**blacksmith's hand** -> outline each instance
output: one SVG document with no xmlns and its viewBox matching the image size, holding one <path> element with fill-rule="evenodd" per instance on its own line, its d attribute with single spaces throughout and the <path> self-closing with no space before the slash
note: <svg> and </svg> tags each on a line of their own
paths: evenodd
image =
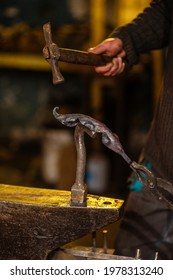
<svg viewBox="0 0 173 280">
<path fill-rule="evenodd" d="M 112 57 L 112 61 L 107 63 L 105 66 L 98 66 L 94 67 L 95 71 L 105 76 L 114 76 L 120 74 L 124 71 L 125 67 L 125 64 L 122 59 L 126 56 L 126 53 L 123 48 L 123 41 L 118 38 L 109 38 L 105 40 L 98 45 L 94 47 L 89 49 L 88 51 L 93 53 L 96 54 L 100 54 L 105 56 Z"/>
</svg>

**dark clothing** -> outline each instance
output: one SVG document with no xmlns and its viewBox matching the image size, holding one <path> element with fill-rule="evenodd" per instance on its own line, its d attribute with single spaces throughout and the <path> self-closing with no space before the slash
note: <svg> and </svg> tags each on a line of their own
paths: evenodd
<svg viewBox="0 0 173 280">
<path fill-rule="evenodd" d="M 144 188 L 139 192 L 131 192 L 128 199 L 126 207 L 126 211 L 122 222 L 118 237 L 116 240 L 115 250 L 115 254 L 124 256 L 135 257 L 138 248 L 139 250 L 140 248 L 141 258 L 150 260 L 154 259 L 157 252 L 158 252 L 158 259 L 173 259 L 173 211 L 169 210 L 161 203 L 151 196 L 150 192 Z"/>
<path fill-rule="evenodd" d="M 119 37 L 123 42 L 129 64 L 132 65 L 137 62 L 138 55 L 154 49 L 167 48 L 167 61 L 165 67 L 165 72 L 164 79 L 159 101 L 143 153 L 146 160 L 150 162 L 153 168 L 153 174 L 169 181 L 173 184 L 173 0 L 153 0 L 148 8 L 145 9 L 135 20 L 128 24 L 115 30 L 110 37 Z M 160 259 L 173 259 L 173 211 L 169 210 L 165 205 L 159 202 L 144 188 L 140 193 L 131 192 L 125 208 L 125 212 L 118 237 L 116 241 L 115 252 L 120 255 L 134 256 L 136 249 L 141 249 L 143 258 L 148 259 L 153 259 L 156 251 L 159 252 Z"/>
<path fill-rule="evenodd" d="M 112 36 L 121 38 L 124 44 L 124 48 L 127 54 L 127 58 L 130 64 L 131 65 L 136 63 L 138 55 L 150 50 L 157 49 L 168 46 L 167 61 L 165 68 L 164 82 L 157 110 L 155 115 L 144 151 L 144 157 L 151 162 L 154 169 L 159 176 L 173 183 L 173 72 L 173 0 L 153 0 L 150 7 L 145 9 L 143 13 L 138 16 L 133 22 L 117 29 L 113 32 Z"/>
</svg>

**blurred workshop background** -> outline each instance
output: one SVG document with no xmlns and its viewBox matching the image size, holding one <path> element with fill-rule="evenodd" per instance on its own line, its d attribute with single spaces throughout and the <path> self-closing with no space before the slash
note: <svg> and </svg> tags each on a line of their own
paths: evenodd
<svg viewBox="0 0 173 280">
<path fill-rule="evenodd" d="M 119 77 L 104 78 L 95 73 L 91 67 L 60 63 L 60 68 L 65 80 L 63 84 L 53 85 L 50 67 L 43 57 L 42 52 L 45 42 L 42 28 L 44 23 L 50 22 L 52 27 L 53 41 L 63 48 L 86 50 L 100 42 L 111 32 L 113 28 L 125 23 L 134 18 L 150 1 L 145 0 L 22 0 L 1 0 L 0 5 L 0 183 L 7 184 L 70 190 L 75 180 L 76 160 L 76 151 L 73 137 L 74 129 L 65 127 L 56 121 L 51 111 L 58 105 L 60 113 L 82 113 L 93 117 L 103 122 L 114 132 L 118 135 L 126 152 L 132 160 L 137 160 L 148 131 L 157 99 L 162 76 L 163 62 L 163 54 L 159 51 L 151 52 L 141 56 L 140 63 L 132 68 L 125 76 Z M 99 137 L 92 139 L 86 136 L 85 140 L 87 157 L 86 179 L 90 193 L 105 195 L 121 198 L 125 198 L 128 191 L 126 187 L 126 181 L 130 173 L 129 168 L 120 156 L 107 149 L 101 142 Z"/>
</svg>

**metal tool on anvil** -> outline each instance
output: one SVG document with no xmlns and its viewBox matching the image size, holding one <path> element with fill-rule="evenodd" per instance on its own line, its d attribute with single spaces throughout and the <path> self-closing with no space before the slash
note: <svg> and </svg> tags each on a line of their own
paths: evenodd
<svg viewBox="0 0 173 280">
<path fill-rule="evenodd" d="M 161 178 L 157 178 L 148 168 L 136 162 L 131 160 L 125 152 L 119 140 L 119 137 L 109 129 L 106 126 L 106 125 L 92 118 L 92 117 L 81 114 L 59 114 L 58 111 L 59 107 L 55 107 L 53 111 L 54 117 L 63 124 L 70 127 L 78 127 L 79 125 L 83 127 L 83 130 L 87 129 L 87 131 L 90 130 L 93 134 L 91 135 L 95 135 L 100 132 L 102 136 L 102 143 L 107 147 L 116 153 L 123 157 L 123 158 L 127 163 L 131 169 L 135 172 L 138 178 L 148 190 L 150 190 L 153 195 L 160 201 L 166 204 L 169 208 L 173 209 L 173 185 L 169 182 Z M 82 158 L 84 159 L 78 162 L 79 167 L 78 170 L 81 170 L 81 166 L 86 160 L 84 152 Z M 78 184 L 78 190 L 80 193 L 80 184 Z M 85 201 L 85 197 L 83 195 L 83 201 Z M 78 147 L 77 152 L 79 153 Z M 82 171 L 84 169 L 82 166 Z M 84 146 L 84 143 L 81 145 Z M 73 195 L 73 188 L 72 193 Z M 82 181 L 81 184 L 82 186 Z"/>
<path fill-rule="evenodd" d="M 43 25 L 43 30 L 46 43 L 45 47 L 43 49 L 43 57 L 47 60 L 51 67 L 53 76 L 53 84 L 57 84 L 61 83 L 65 80 L 64 79 L 61 73 L 58 65 L 58 61 L 66 62 L 68 63 L 85 65 L 92 66 L 102 66 L 106 64 L 107 62 L 111 62 L 112 58 L 106 56 L 90 53 L 86 51 L 82 51 L 78 50 L 63 48 L 59 48 L 57 44 L 55 44 L 52 40 L 51 26 L 50 22 L 47 23 Z"/>
</svg>

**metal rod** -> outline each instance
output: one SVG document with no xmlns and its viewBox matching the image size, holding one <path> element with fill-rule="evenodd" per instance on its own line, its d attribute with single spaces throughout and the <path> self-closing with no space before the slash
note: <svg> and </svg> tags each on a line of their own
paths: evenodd
<svg viewBox="0 0 173 280">
<path fill-rule="evenodd" d="M 96 251 L 96 231 L 92 232 L 92 252 L 95 253 Z"/>
<path fill-rule="evenodd" d="M 103 230 L 103 251 L 106 255 L 107 253 L 107 248 L 108 250 L 107 241 L 107 235 L 108 231 L 107 230 Z"/>
</svg>

